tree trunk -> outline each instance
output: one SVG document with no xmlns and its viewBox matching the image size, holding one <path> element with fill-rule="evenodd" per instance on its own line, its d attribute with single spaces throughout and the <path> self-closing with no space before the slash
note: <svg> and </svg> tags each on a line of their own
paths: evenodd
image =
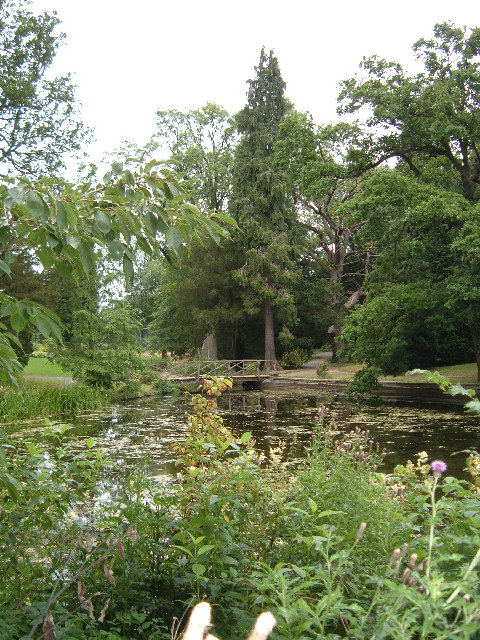
<svg viewBox="0 0 480 640">
<path fill-rule="evenodd" d="M 264 315 L 265 337 L 265 371 L 276 371 L 280 369 L 276 357 L 274 333 L 274 318 L 272 304 L 267 300 L 264 304 Z"/>
<path fill-rule="evenodd" d="M 337 352 L 340 347 L 341 349 L 341 344 L 336 340 L 341 334 L 341 329 L 335 325 L 331 325 L 328 329 L 328 333 L 330 337 L 332 344 L 332 356 L 331 363 L 337 363 L 338 361 Z"/>
<path fill-rule="evenodd" d="M 202 352 L 205 358 L 212 361 L 217 360 L 217 344 L 215 331 L 211 331 L 205 338 L 202 347 Z"/>
<path fill-rule="evenodd" d="M 230 350 L 230 359 L 234 360 L 238 358 L 238 329 L 237 322 L 232 322 L 231 327 Z"/>
</svg>

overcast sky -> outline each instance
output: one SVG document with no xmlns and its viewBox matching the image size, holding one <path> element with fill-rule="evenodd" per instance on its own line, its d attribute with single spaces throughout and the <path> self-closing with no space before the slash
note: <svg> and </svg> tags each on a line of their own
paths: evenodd
<svg viewBox="0 0 480 640">
<path fill-rule="evenodd" d="M 413 68 L 412 44 L 421 37 L 430 37 L 435 23 L 450 20 L 458 26 L 480 27 L 480 5 L 473 1 L 457 2 L 442 0 L 405 0 L 393 3 L 382 0 L 344 1 L 300 0 L 285 2 L 278 0 L 196 0 L 33 0 L 32 10 L 57 10 L 67 42 L 59 50 L 55 64 L 56 75 L 70 71 L 78 88 L 77 95 L 85 122 L 95 129 L 96 143 L 90 148 L 91 160 L 98 160 L 102 153 L 112 149 L 125 139 L 143 144 L 154 131 L 156 109 L 196 109 L 208 101 L 218 103 L 234 114 L 245 104 L 247 86 L 246 81 L 253 76 L 262 45 L 276 52 L 287 88 L 287 95 L 299 110 L 309 110 L 317 123 L 334 122 L 339 82 L 355 74 L 361 58 L 375 53 L 387 59 L 399 61 L 407 68 Z"/>
</svg>

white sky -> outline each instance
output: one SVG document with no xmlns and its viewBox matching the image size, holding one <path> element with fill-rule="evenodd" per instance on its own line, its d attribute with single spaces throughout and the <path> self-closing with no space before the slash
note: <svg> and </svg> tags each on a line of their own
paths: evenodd
<svg viewBox="0 0 480 640">
<path fill-rule="evenodd" d="M 208 101 L 217 103 L 234 113 L 244 106 L 248 79 L 253 76 L 262 45 L 275 50 L 287 88 L 286 94 L 299 110 L 309 110 L 317 123 L 334 122 L 339 81 L 354 76 L 361 58 L 375 53 L 385 58 L 401 62 L 407 69 L 413 66 L 412 44 L 421 37 L 430 37 L 435 23 L 450 20 L 458 26 L 480 27 L 480 5 L 475 0 L 405 0 L 398 2 L 375 0 L 299 0 L 287 2 L 280 0 L 135 0 L 33 0 L 32 10 L 56 10 L 67 38 L 56 57 L 55 74 L 72 73 L 85 122 L 95 129 L 96 142 L 89 150 L 92 161 L 98 161 L 103 152 L 113 149 L 126 139 L 143 145 L 154 131 L 156 109 L 196 109 Z"/>
</svg>

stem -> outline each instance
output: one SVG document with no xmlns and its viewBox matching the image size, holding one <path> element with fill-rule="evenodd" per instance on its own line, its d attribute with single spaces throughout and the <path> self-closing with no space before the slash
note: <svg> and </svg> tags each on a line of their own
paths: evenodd
<svg viewBox="0 0 480 640">
<path fill-rule="evenodd" d="M 480 547 L 475 556 L 471 562 L 464 576 L 463 575 L 462 581 L 466 579 L 480 561 Z M 460 586 L 457 586 L 445 603 L 450 604 L 459 592 L 461 588 Z"/>
<path fill-rule="evenodd" d="M 426 575 L 427 580 L 430 576 L 430 569 L 432 553 L 434 536 L 435 524 L 437 509 L 435 498 L 435 492 L 438 480 L 436 475 L 431 489 L 431 501 L 432 509 L 430 521 L 430 527 L 427 558 Z"/>
</svg>

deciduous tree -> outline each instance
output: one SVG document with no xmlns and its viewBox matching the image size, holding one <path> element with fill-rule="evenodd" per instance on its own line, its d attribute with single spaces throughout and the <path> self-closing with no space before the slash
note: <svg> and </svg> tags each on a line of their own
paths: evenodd
<svg viewBox="0 0 480 640">
<path fill-rule="evenodd" d="M 349 159 L 357 169 L 377 166 L 390 158 L 401 159 L 417 177 L 430 180 L 428 160 L 437 161 L 444 172 L 456 174 L 457 187 L 468 201 L 477 200 L 480 180 L 480 105 L 478 99 L 480 84 L 480 28 L 460 29 L 449 23 L 435 24 L 433 39 L 419 39 L 413 47 L 417 60 L 423 64 L 424 70 L 414 75 L 408 75 L 399 63 L 385 61 L 375 56 L 364 59 L 360 66 L 361 72 L 358 76 L 342 82 L 339 113 L 359 113 L 364 134 L 362 142 L 351 151 Z"/>
<path fill-rule="evenodd" d="M 64 36 L 54 34 L 59 21 L 55 13 L 35 15 L 28 9 L 29 1 L 0 0 L 0 165 L 7 172 L 31 177 L 58 171 L 64 166 L 64 153 L 78 150 L 88 134 L 76 111 L 74 89 L 69 76 L 54 78 L 48 76 L 49 69 Z"/>
</svg>

